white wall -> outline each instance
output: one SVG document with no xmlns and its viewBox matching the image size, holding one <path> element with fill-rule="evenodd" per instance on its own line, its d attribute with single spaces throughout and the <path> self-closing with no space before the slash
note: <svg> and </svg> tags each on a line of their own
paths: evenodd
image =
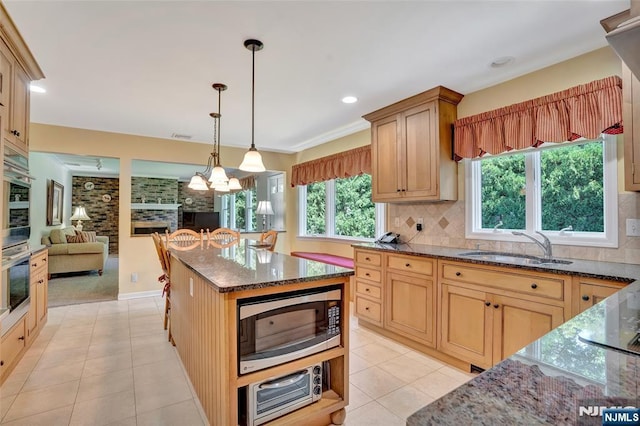
<svg viewBox="0 0 640 426">
<path fill-rule="evenodd" d="M 29 242 L 32 247 L 39 244 L 42 236 L 48 235 L 51 229 L 60 228 L 71 225 L 69 218 L 72 214 L 71 208 L 72 188 L 72 177 L 70 171 L 60 164 L 53 163 L 50 156 L 41 153 L 31 152 L 29 155 L 29 163 L 30 173 L 35 179 L 32 184 L 31 193 L 31 208 L 30 212 L 31 228 L 31 237 Z M 46 226 L 46 219 L 47 180 L 52 179 L 63 185 L 64 189 L 63 218 L 63 225 L 55 226 Z"/>
</svg>

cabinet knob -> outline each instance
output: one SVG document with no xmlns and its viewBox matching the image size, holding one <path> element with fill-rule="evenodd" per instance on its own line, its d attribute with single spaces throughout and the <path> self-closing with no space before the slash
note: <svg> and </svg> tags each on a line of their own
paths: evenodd
<svg viewBox="0 0 640 426">
<path fill-rule="evenodd" d="M 402 189 L 402 192 L 406 192 L 406 189 Z"/>
<path fill-rule="evenodd" d="M 365 276 L 370 277 L 370 273 L 365 273 Z"/>
<path fill-rule="evenodd" d="M 365 310 L 368 311 L 369 309 L 369 307 L 365 307 Z"/>
<path fill-rule="evenodd" d="M 368 261 L 372 260 L 368 257 L 365 257 L 366 262 L 367 261 Z"/>
<path fill-rule="evenodd" d="M 397 189 L 397 192 L 401 192 L 401 189 Z"/>
<path fill-rule="evenodd" d="M 494 304 L 493 307 L 497 309 L 498 307 L 499 309 L 499 304 Z"/>
<path fill-rule="evenodd" d="M 25 340 L 25 336 L 23 336 L 25 335 L 21 336 L 17 339 L 20 340 Z"/>
<path fill-rule="evenodd" d="M 488 308 L 491 304 L 491 302 L 487 301 L 486 300 L 485 304 Z"/>
<path fill-rule="evenodd" d="M 16 136 L 20 137 L 18 136 L 20 136 L 20 132 L 16 131 Z"/>
<path fill-rule="evenodd" d="M 582 298 L 582 300 L 587 301 L 589 301 L 590 297 L 587 295 L 583 295 Z"/>
<path fill-rule="evenodd" d="M 365 289 L 366 292 L 370 292 L 370 289 L 369 288 L 365 288 Z"/>
<path fill-rule="evenodd" d="M 532 289 L 536 289 L 538 287 L 536 283 L 532 283 L 531 286 Z"/>
<path fill-rule="evenodd" d="M 405 266 L 406 267 L 411 267 L 411 264 L 410 263 L 406 263 Z"/>
<path fill-rule="evenodd" d="M 0 366 L 3 366 L 4 365 L 4 361 L 0 360 Z"/>
<path fill-rule="evenodd" d="M 457 276 L 461 276 L 461 271 L 460 273 L 459 271 L 454 274 Z"/>
<path fill-rule="evenodd" d="M 44 281 L 45 280 L 41 279 L 37 282 L 40 284 L 44 283 Z"/>
<path fill-rule="evenodd" d="M 37 263 L 32 263 L 31 265 L 32 267 L 36 267 L 37 265 Z"/>
</svg>

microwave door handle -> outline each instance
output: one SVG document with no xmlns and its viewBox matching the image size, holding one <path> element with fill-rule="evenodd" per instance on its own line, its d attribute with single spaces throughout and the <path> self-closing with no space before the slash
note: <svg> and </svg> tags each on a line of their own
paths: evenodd
<svg viewBox="0 0 640 426">
<path fill-rule="evenodd" d="M 312 302 L 334 300 L 341 300 L 341 289 L 336 289 L 325 293 L 315 293 L 308 295 L 303 295 L 291 298 L 280 299 L 267 302 L 243 305 L 240 305 L 240 319 L 242 320 L 251 316 L 288 306 Z"/>
<path fill-rule="evenodd" d="M 287 376 L 281 380 L 277 380 L 263 383 L 259 385 L 259 388 L 264 389 L 269 389 L 278 388 L 296 383 L 303 379 L 307 376 L 307 371 L 305 370 L 295 373 L 295 377 L 291 377 L 292 375 Z"/>
<path fill-rule="evenodd" d="M 23 177 L 35 180 L 35 178 L 24 171 L 18 168 L 8 165 L 5 162 L 5 170 L 11 171 L 11 172 L 19 175 Z"/>
</svg>

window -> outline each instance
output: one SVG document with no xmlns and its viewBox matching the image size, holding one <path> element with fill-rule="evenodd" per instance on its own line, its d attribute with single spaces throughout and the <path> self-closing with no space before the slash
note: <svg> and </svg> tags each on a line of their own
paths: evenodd
<svg viewBox="0 0 640 426">
<path fill-rule="evenodd" d="M 255 190 L 246 190 L 235 193 L 223 195 L 221 198 L 222 207 L 221 220 L 221 226 L 242 231 L 252 231 L 256 230 L 256 219 L 254 211 L 256 203 L 256 194 Z"/>
<path fill-rule="evenodd" d="M 384 224 L 384 209 L 382 204 L 376 204 L 371 201 L 371 176 L 366 173 L 351 177 L 314 183 L 299 187 L 299 206 L 300 232 L 301 236 L 325 237 L 351 239 L 372 239 L 377 235 L 381 234 Z"/>
<path fill-rule="evenodd" d="M 546 233 L 554 243 L 574 245 L 595 245 L 605 247 L 617 247 L 617 178 L 615 137 L 604 135 L 603 139 L 557 144 L 543 144 L 540 148 L 484 157 L 468 161 L 466 171 L 467 207 L 466 238 L 491 239 L 509 241 L 526 241 L 521 237 L 513 236 L 510 231 L 516 230 L 531 233 L 537 230 Z"/>
</svg>

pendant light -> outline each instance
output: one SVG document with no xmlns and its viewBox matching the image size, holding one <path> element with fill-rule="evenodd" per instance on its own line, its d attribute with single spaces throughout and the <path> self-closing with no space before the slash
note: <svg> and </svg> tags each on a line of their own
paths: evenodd
<svg viewBox="0 0 640 426">
<path fill-rule="evenodd" d="M 240 183 L 238 178 L 234 177 L 231 177 L 228 184 L 229 189 L 233 191 L 240 190 L 242 190 L 243 189 Z"/>
<path fill-rule="evenodd" d="M 243 160 L 239 168 L 241 170 L 251 172 L 263 172 L 266 170 L 264 164 L 263 164 L 261 155 L 255 147 L 254 136 L 254 124 L 255 120 L 254 116 L 255 108 L 255 52 L 263 49 L 264 45 L 261 41 L 253 39 L 244 40 L 244 46 L 248 49 L 252 51 L 252 105 L 251 144 L 250 149 L 246 152 Z"/>
<path fill-rule="evenodd" d="M 220 150 L 220 140 L 221 96 L 221 92 L 227 89 L 226 85 L 220 83 L 216 83 L 212 86 L 218 93 L 218 113 L 210 113 L 210 115 L 214 120 L 214 150 L 213 154 L 215 163 L 208 181 L 214 186 L 219 186 L 223 184 L 226 185 L 229 180 L 224 169 L 220 163 L 220 159 L 221 155 Z"/>
</svg>

